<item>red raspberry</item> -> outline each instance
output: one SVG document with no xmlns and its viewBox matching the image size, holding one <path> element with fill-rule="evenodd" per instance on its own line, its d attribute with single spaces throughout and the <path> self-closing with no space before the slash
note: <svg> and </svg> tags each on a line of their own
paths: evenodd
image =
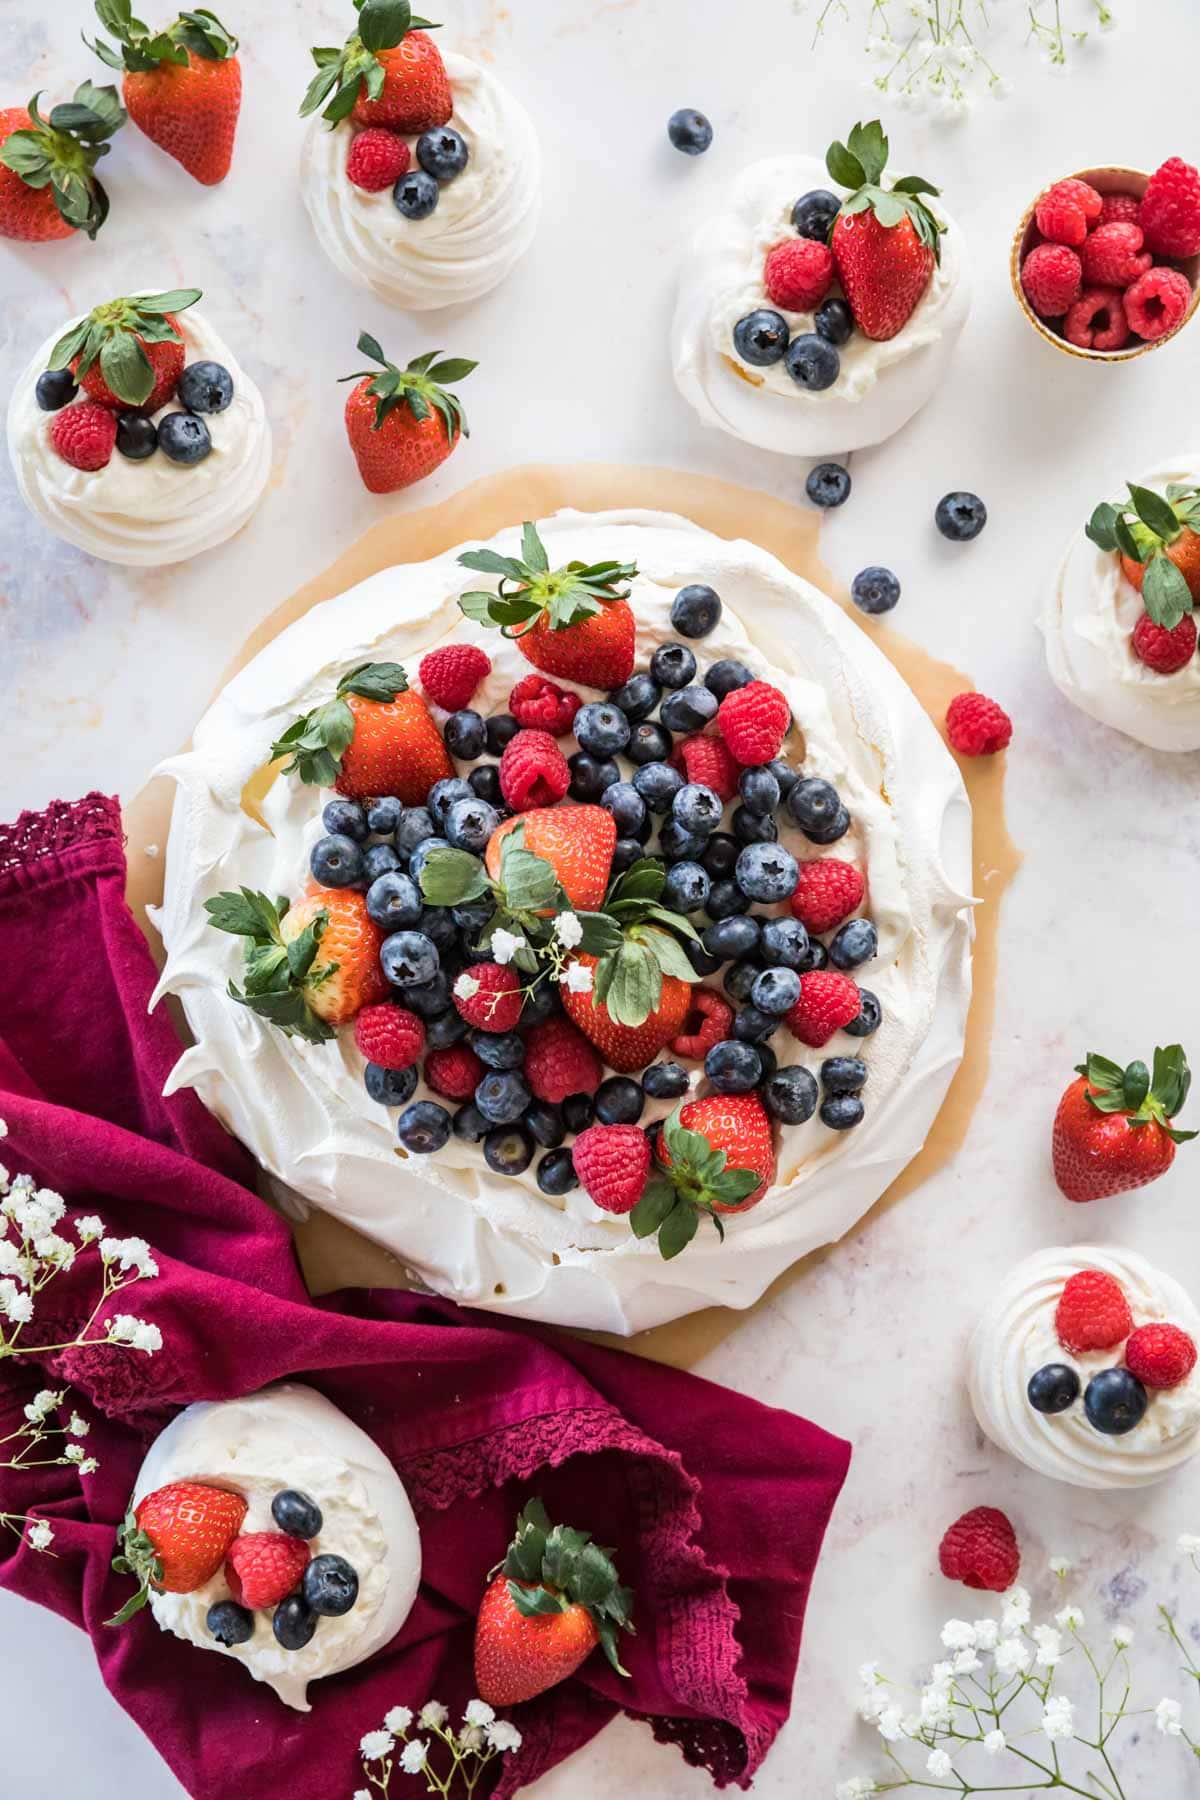
<svg viewBox="0 0 1200 1800">
<path fill-rule="evenodd" d="M 1133 1320 L 1127 1299 L 1118 1281 L 1111 1275 L 1100 1270 L 1086 1269 L 1072 1275 L 1066 1281 L 1056 1309 L 1055 1322 L 1058 1338 L 1065 1348 L 1077 1354 L 1114 1348 L 1124 1342 L 1133 1331 Z"/>
<path fill-rule="evenodd" d="M 858 1017 L 861 1010 L 861 998 L 857 984 L 848 975 L 832 970 L 817 970 L 800 976 L 801 991 L 799 999 L 785 1017 L 785 1023 L 795 1039 L 813 1048 L 823 1047 L 837 1031 Z"/>
<path fill-rule="evenodd" d="M 1088 215 L 1074 191 L 1075 183 L 1061 182 L 1051 188 L 1037 204 L 1035 215 L 1038 229 L 1044 238 L 1050 241 L 1077 247 L 1083 245 L 1088 232 Z"/>
<path fill-rule="evenodd" d="M 533 673 L 522 678 L 513 689 L 509 698 L 509 711 L 522 727 L 543 730 L 556 738 L 571 731 L 575 715 L 582 702 L 581 696 L 573 691 L 563 689 L 542 675 Z"/>
<path fill-rule="evenodd" d="M 51 444 L 60 458 L 75 468 L 85 471 L 96 471 L 106 466 L 110 460 L 116 441 L 117 425 L 116 413 L 96 402 L 86 401 L 64 408 L 55 415 L 50 426 Z"/>
<path fill-rule="evenodd" d="M 1125 1346 L 1124 1359 L 1125 1367 L 1146 1386 L 1155 1389 L 1168 1389 L 1180 1385 L 1190 1374 L 1197 1363 L 1197 1347 L 1192 1338 L 1180 1328 L 1171 1323 L 1149 1323 L 1134 1330 Z"/>
<path fill-rule="evenodd" d="M 1021 285 L 1030 305 L 1040 318 L 1061 317 L 1079 297 L 1082 284 L 1082 265 L 1078 252 L 1063 245 L 1046 243 L 1038 246 L 1027 255 L 1021 268 Z"/>
<path fill-rule="evenodd" d="M 518 975 L 513 969 L 493 962 L 483 962 L 471 965 L 456 978 L 452 988 L 454 1003 L 460 1015 L 473 1027 L 494 1033 L 503 1033 L 513 1030 L 519 1021 L 522 1004 L 522 995 Z"/>
<path fill-rule="evenodd" d="M 1127 287 L 1150 268 L 1152 261 L 1150 254 L 1142 251 L 1143 235 L 1141 228 L 1133 223 L 1112 223 L 1098 226 L 1089 236 L 1082 249 L 1081 256 L 1084 281 L 1090 286 Z"/>
<path fill-rule="evenodd" d="M 798 237 L 776 244 L 767 254 L 764 267 L 764 283 L 768 297 L 774 305 L 786 311 L 802 312 L 814 310 L 825 297 L 833 280 L 835 260 L 828 245 L 812 240 Z"/>
<path fill-rule="evenodd" d="M 419 665 L 419 677 L 427 697 L 450 713 L 466 708 L 481 683 L 491 671 L 491 661 L 483 650 L 471 644 L 450 644 L 434 650 L 424 656 Z"/>
<path fill-rule="evenodd" d="M 651 1156 L 649 1140 L 637 1125 L 591 1125 L 576 1138 L 572 1151 L 576 1174 L 594 1203 L 604 1211 L 616 1214 L 628 1214 L 641 1197 L 649 1172 Z"/>
<path fill-rule="evenodd" d="M 569 767 L 554 738 L 546 731 L 522 729 L 506 744 L 499 766 L 499 781 L 504 800 L 511 809 L 518 812 L 528 808 L 553 805 L 565 796 L 571 780 Z"/>
<path fill-rule="evenodd" d="M 947 736 L 952 747 L 962 756 L 993 755 L 1007 746 L 1012 737 L 1012 722 L 998 703 L 974 691 L 958 695 L 950 702 L 946 716 Z"/>
<path fill-rule="evenodd" d="M 1020 1569 L 1020 1552 L 1012 1524 L 1003 1512 L 993 1507 L 981 1506 L 968 1511 L 945 1532 L 939 1547 L 939 1565 L 943 1575 L 972 1589 L 1003 1593 L 1014 1584 Z"/>
<path fill-rule="evenodd" d="M 426 1057 L 423 1069 L 424 1081 L 433 1091 L 446 1097 L 462 1101 L 470 1099 L 487 1071 L 483 1062 L 469 1045 L 461 1042 L 431 1050 Z"/>
<path fill-rule="evenodd" d="M 1104 194 L 1098 221 L 1099 225 L 1117 222 L 1140 224 L 1140 202 L 1134 194 L 1122 193 Z"/>
<path fill-rule="evenodd" d="M 297 1587 L 310 1559 L 310 1548 L 304 1540 L 281 1532 L 269 1531 L 240 1535 L 230 1545 L 225 1564 L 225 1574 L 233 1599 L 239 1604 L 251 1610 L 273 1608 Z"/>
<path fill-rule="evenodd" d="M 1200 252 L 1200 173 L 1175 156 L 1164 163 L 1150 178 L 1139 208 L 1139 221 L 1145 234 L 1147 247 L 1157 255 L 1174 258 L 1190 257 Z"/>
<path fill-rule="evenodd" d="M 563 1017 L 554 1016 L 530 1029 L 525 1039 L 526 1049 L 523 1072 L 530 1089 L 538 1099 L 558 1104 L 572 1094 L 593 1093 L 603 1076 L 601 1059 L 591 1044 L 575 1026 Z"/>
<path fill-rule="evenodd" d="M 412 1066 L 421 1055 L 425 1042 L 425 1027 L 419 1016 L 393 1003 L 385 1002 L 364 1007 L 355 1018 L 354 1033 L 356 1045 L 366 1059 L 388 1070 L 402 1070 Z"/>
<path fill-rule="evenodd" d="M 733 1021 L 733 1010 L 724 999 L 713 990 L 703 987 L 695 987 L 692 993 L 681 1031 L 671 1042 L 671 1048 L 676 1054 L 701 1061 L 713 1045 L 730 1037 Z"/>
<path fill-rule="evenodd" d="M 1129 289 L 1124 298 L 1117 288 L 1086 288 L 1069 310 L 1064 321 L 1063 334 L 1068 341 L 1080 347 L 1104 351 L 1122 348 L 1129 338 L 1129 325 L 1126 306 Z"/>
<path fill-rule="evenodd" d="M 1129 326 L 1138 336 L 1147 341 L 1155 341 L 1177 328 L 1185 318 L 1192 301 L 1192 287 L 1186 275 L 1175 269 L 1155 267 L 1142 276 L 1125 292 L 1124 307 Z"/>
<path fill-rule="evenodd" d="M 1072 201 L 1081 208 L 1091 227 L 1100 220 L 1103 203 L 1103 197 L 1098 190 L 1085 181 L 1075 178 L 1067 178 L 1056 184 L 1054 191 L 1060 198 Z"/>
<path fill-rule="evenodd" d="M 346 176 L 353 185 L 370 192 L 381 191 L 392 186 L 407 171 L 410 161 L 410 150 L 406 141 L 395 133 L 381 128 L 370 128 L 355 134 L 346 163 Z"/>
<path fill-rule="evenodd" d="M 1168 629 L 1154 622 L 1148 613 L 1143 613 L 1132 633 L 1132 648 L 1135 655 L 1141 662 L 1159 674 L 1168 675 L 1176 672 L 1187 665 L 1195 653 L 1197 641 L 1197 625 L 1193 615 L 1185 615 L 1174 628 Z"/>
<path fill-rule="evenodd" d="M 730 692 L 721 702 L 717 716 L 717 726 L 733 756 L 744 766 L 764 765 L 778 755 L 790 724 L 790 709 L 782 692 L 766 682 L 755 680 Z"/>
<path fill-rule="evenodd" d="M 856 866 L 834 858 L 822 858 L 801 864 L 798 882 L 790 900 L 791 913 L 814 935 L 830 931 L 850 916 L 862 902 L 865 889 L 864 877 Z"/>
<path fill-rule="evenodd" d="M 722 800 L 729 801 L 737 795 L 741 767 L 721 737 L 697 734 L 685 739 L 675 746 L 671 761 L 678 757 L 689 782 L 710 787 Z"/>
</svg>

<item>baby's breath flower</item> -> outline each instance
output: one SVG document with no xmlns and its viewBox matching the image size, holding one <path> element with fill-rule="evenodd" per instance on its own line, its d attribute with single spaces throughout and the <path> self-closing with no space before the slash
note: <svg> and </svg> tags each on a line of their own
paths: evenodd
<svg viewBox="0 0 1200 1800">
<path fill-rule="evenodd" d="M 366 1762 L 383 1760 L 392 1752 L 394 1741 L 391 1733 L 386 1730 L 375 1730 L 364 1735 L 360 1741 L 359 1749 L 362 1757 Z"/>
<path fill-rule="evenodd" d="M 947 1649 L 960 1650 L 974 1647 L 977 1640 L 975 1627 L 966 1621 L 954 1619 L 946 1622 L 941 1631 L 941 1642 Z"/>
<path fill-rule="evenodd" d="M 1070 1605 L 1060 1610 L 1056 1615 L 1056 1624 L 1063 1630 L 1080 1631 L 1085 1623 L 1085 1617 L 1081 1609 L 1076 1606 Z"/>
<path fill-rule="evenodd" d="M 496 1716 L 494 1710 L 489 1704 L 478 1698 L 474 1698 L 468 1702 L 464 1712 L 464 1718 L 467 1724 L 485 1728 L 493 1722 Z"/>
<path fill-rule="evenodd" d="M 30 1521 L 27 1529 L 26 1536 L 30 1547 L 37 1551 L 47 1551 L 54 1540 L 54 1532 L 49 1523 L 43 1520 Z"/>
<path fill-rule="evenodd" d="M 1050 1558 L 1048 1566 L 1052 1574 L 1061 1579 L 1065 1578 L 1070 1572 L 1073 1565 L 1069 1559 L 1059 1556 Z"/>
<path fill-rule="evenodd" d="M 484 1747 L 485 1739 L 483 1729 L 477 1725 L 466 1725 L 459 1730 L 457 1741 L 462 1748 L 469 1751 L 479 1751 Z"/>
<path fill-rule="evenodd" d="M 61 1393 L 49 1389 L 39 1390 L 32 1401 L 23 1408 L 25 1418 L 35 1425 L 44 1421 L 59 1405 L 63 1397 Z"/>
<path fill-rule="evenodd" d="M 937 1779 L 943 1779 L 953 1774 L 953 1763 L 949 1754 L 942 1747 L 932 1751 L 927 1760 L 926 1766 L 929 1773 Z"/>
<path fill-rule="evenodd" d="M 69 1241 L 52 1231 L 37 1239 L 34 1245 L 35 1252 L 43 1261 L 62 1268 L 69 1268 L 75 1259 L 76 1249 Z"/>
<path fill-rule="evenodd" d="M 448 1708 L 437 1700 L 431 1700 L 422 1707 L 418 1716 L 420 1725 L 427 1729 L 436 1729 L 445 1724 L 449 1716 Z"/>
<path fill-rule="evenodd" d="M 1014 1675 L 1023 1673 L 1027 1670 L 1032 1659 L 1031 1653 L 1020 1637 L 1006 1637 L 998 1643 L 995 1652 L 995 1667 L 1001 1674 Z"/>
<path fill-rule="evenodd" d="M 82 1445 L 73 1443 L 67 1445 L 64 1450 L 63 1457 L 65 1463 L 82 1464 L 85 1458 L 85 1453 Z"/>
<path fill-rule="evenodd" d="M 1047 1701 L 1042 1720 L 1042 1729 L 1048 1740 L 1052 1742 L 1074 1738 L 1073 1702 L 1066 1695 L 1051 1695 Z"/>
<path fill-rule="evenodd" d="M 835 1800 L 867 1800 L 879 1791 L 873 1779 L 863 1776 L 855 1776 L 838 1783 L 835 1792 Z"/>
<path fill-rule="evenodd" d="M 564 984 L 571 993 L 591 993 L 593 986 L 593 970 L 578 960 L 573 960 L 564 967 L 559 977 L 560 983 Z"/>
<path fill-rule="evenodd" d="M 0 1311 L 15 1324 L 25 1324 L 32 1318 L 34 1309 L 31 1296 L 18 1290 L 12 1280 L 0 1280 Z"/>
<path fill-rule="evenodd" d="M 497 1720 L 487 1728 L 486 1736 L 489 1746 L 494 1750 L 501 1752 L 513 1752 L 520 1748 L 522 1741 L 522 1735 L 518 1729 L 507 1720 Z"/>
<path fill-rule="evenodd" d="M 1179 1702 L 1171 1698 L 1162 1698 L 1154 1708 L 1156 1728 L 1162 1733 L 1169 1736 L 1182 1736 L 1182 1709 Z"/>
<path fill-rule="evenodd" d="M 885 1707 L 878 1717 L 877 1726 L 880 1737 L 889 1742 L 899 1742 L 905 1735 L 902 1710 L 898 1705 L 890 1705 Z"/>
<path fill-rule="evenodd" d="M 86 1215 L 77 1218 L 74 1222 L 74 1228 L 81 1241 L 86 1245 L 103 1237 L 105 1229 L 103 1221 L 96 1215 Z"/>
<path fill-rule="evenodd" d="M 554 927 L 554 934 L 560 944 L 569 949 L 577 947 L 582 940 L 583 928 L 576 914 L 568 910 L 557 917 Z"/>
<path fill-rule="evenodd" d="M 1180 1535 L 1177 1541 L 1177 1547 L 1180 1553 L 1187 1556 L 1194 1557 L 1200 1553 L 1200 1535 L 1190 1534 L 1185 1533 Z"/>
<path fill-rule="evenodd" d="M 118 1239 L 109 1237 L 101 1240 L 100 1253 L 105 1264 L 116 1264 L 122 1272 L 136 1271 L 139 1276 L 148 1277 L 158 1274 L 158 1267 L 145 1240 L 137 1237 Z"/>
<path fill-rule="evenodd" d="M 464 1000 L 472 998 L 479 992 L 480 986 L 479 980 L 464 970 L 457 978 L 454 984 L 453 991 L 456 997 Z"/>
<path fill-rule="evenodd" d="M 415 1739 L 405 1744 L 400 1756 L 400 1766 L 407 1774 L 418 1774 L 423 1768 L 427 1760 L 428 1746 L 425 1740 Z"/>
<path fill-rule="evenodd" d="M 1129 1625 L 1124 1623 L 1120 1623 L 1112 1629 L 1111 1638 L 1115 1647 L 1122 1650 L 1129 1648 L 1134 1641 L 1135 1633 Z"/>
<path fill-rule="evenodd" d="M 1060 1632 L 1049 1625 L 1038 1625 L 1033 1628 L 1032 1634 L 1037 1647 L 1036 1660 L 1039 1667 L 1053 1668 L 1063 1655 Z"/>
<path fill-rule="evenodd" d="M 93 1457 L 87 1457 L 79 1463 L 78 1467 L 80 1475 L 90 1475 L 98 1469 L 99 1463 L 97 1459 Z"/>
<path fill-rule="evenodd" d="M 521 949 L 527 947 L 527 940 L 523 935 L 512 933 L 499 926 L 493 933 L 491 941 L 491 949 L 494 960 L 501 965 L 507 965 Z"/>
<path fill-rule="evenodd" d="M 160 1329 L 154 1325 L 127 1314 L 119 1314 L 105 1322 L 109 1342 L 127 1345 L 151 1355 L 162 1347 L 162 1337 Z"/>
<path fill-rule="evenodd" d="M 974 1622 L 975 1642 L 977 1649 L 990 1653 L 994 1651 L 999 1638 L 999 1626 L 997 1621 L 993 1619 L 982 1619 Z"/>
<path fill-rule="evenodd" d="M 0 1139 L 7 1137 L 8 1133 L 7 1123 L 0 1117 Z"/>
<path fill-rule="evenodd" d="M 983 1748 L 986 1753 L 993 1756 L 998 1754 L 1006 1748 L 1007 1742 L 1003 1729 L 995 1728 L 984 1736 L 982 1743 Z"/>
<path fill-rule="evenodd" d="M 72 1412 L 68 1421 L 67 1430 L 71 1436 L 79 1438 L 87 1436 L 91 1429 L 90 1422 L 82 1417 L 78 1412 Z"/>
<path fill-rule="evenodd" d="M 1001 1611 L 1001 1628 L 1005 1633 L 1021 1629 L 1029 1624 L 1031 1613 L 1031 1598 L 1027 1590 L 1020 1586 L 1014 1586 L 1005 1595 Z"/>
</svg>

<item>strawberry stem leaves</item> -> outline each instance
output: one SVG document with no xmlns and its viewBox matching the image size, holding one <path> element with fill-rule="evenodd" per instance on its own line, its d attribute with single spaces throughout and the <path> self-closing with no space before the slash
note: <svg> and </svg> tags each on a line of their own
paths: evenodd
<svg viewBox="0 0 1200 1800">
<path fill-rule="evenodd" d="M 377 400 L 374 430 L 381 429 L 388 416 L 400 406 L 406 406 L 418 424 L 435 413 L 443 420 L 449 442 L 453 443 L 457 435 L 469 436 L 469 426 L 460 400 L 442 384 L 462 381 L 478 367 L 478 362 L 463 358 L 440 359 L 440 351 L 425 353 L 412 359 L 403 371 L 388 360 L 376 339 L 365 331 L 359 334 L 357 346 L 361 353 L 382 364 L 382 373 L 362 369 L 338 380 L 342 382 L 369 379 L 368 393 Z"/>
<path fill-rule="evenodd" d="M 271 758 L 288 757 L 282 773 L 297 773 L 304 783 L 324 787 L 334 786 L 343 755 L 354 737 L 355 718 L 344 696 L 349 694 L 387 704 L 408 687 L 405 669 L 397 663 L 366 663 L 358 666 L 340 679 L 333 699 L 298 717 L 270 747 Z"/>
<path fill-rule="evenodd" d="M 589 565 L 575 560 L 559 570 L 550 570 L 548 554 L 533 521 L 523 524 L 521 558 L 507 557 L 489 549 L 465 552 L 457 560 L 466 569 L 499 577 L 499 592 L 470 591 L 460 595 L 459 606 L 466 617 L 487 626 L 499 627 L 504 637 L 518 639 L 544 617 L 550 629 L 565 629 L 599 613 L 607 605 L 628 599 L 630 589 L 623 585 L 638 575 L 636 564 L 607 561 Z"/>
<path fill-rule="evenodd" d="M 1154 1122 L 1177 1144 L 1192 1140 L 1198 1132 L 1174 1128 L 1169 1122 L 1182 1108 L 1190 1091 L 1191 1073 L 1183 1047 L 1177 1044 L 1155 1049 L 1152 1073 L 1140 1059 L 1124 1067 L 1096 1053 L 1090 1053 L 1076 1071 L 1088 1081 L 1087 1101 L 1099 1112 L 1126 1114 L 1131 1128 Z"/>
<path fill-rule="evenodd" d="M 582 1605 L 593 1619 L 605 1656 L 618 1675 L 629 1676 L 619 1658 L 619 1631 L 634 1633 L 632 1590 L 621 1585 L 611 1549 L 596 1544 L 590 1533 L 562 1525 L 552 1525 L 542 1500 L 532 1497 L 518 1516 L 516 1532 L 503 1562 L 490 1572 L 489 1580 L 499 1573 L 506 1575 L 509 1597 L 519 1613 L 528 1618 L 565 1612 L 571 1605 Z"/>
<path fill-rule="evenodd" d="M 98 160 L 109 152 L 109 140 L 127 121 L 115 87 L 84 82 L 77 88 L 73 100 L 56 105 L 45 120 L 38 110 L 38 93 L 27 104 L 32 126 L 12 132 L 0 148 L 0 161 L 34 191 L 49 187 L 56 206 L 65 222 L 82 231 L 93 241 L 109 213 L 108 195 L 93 173 Z"/>
<path fill-rule="evenodd" d="M 880 186 L 888 158 L 889 143 L 879 120 L 855 124 L 845 144 L 836 140 L 827 150 L 826 169 L 835 183 L 852 190 L 839 215 L 851 216 L 871 209 L 882 227 L 891 230 L 908 218 L 920 243 L 933 251 L 936 260 L 940 262 L 941 240 L 947 228 L 926 205 L 922 196 L 937 196 L 940 190 L 920 176 L 905 176 L 895 181 L 889 190 Z"/>
<path fill-rule="evenodd" d="M 80 380 L 97 363 L 111 393 L 131 407 L 143 406 L 153 391 L 157 375 L 143 345 L 147 343 L 182 342 L 181 334 L 167 315 L 184 311 L 202 297 L 202 290 L 182 289 L 156 294 L 119 297 L 98 306 L 60 337 L 53 347 L 47 366 L 54 371 L 75 363 L 75 376 Z"/>
<path fill-rule="evenodd" d="M 301 116 L 308 116 L 322 108 L 322 115 L 332 127 L 350 115 L 364 88 L 367 100 L 378 100 L 385 85 L 385 68 L 378 58 L 381 51 L 399 46 L 410 30 L 436 30 L 438 24 L 414 15 L 407 0 L 354 0 L 358 14 L 358 26 L 342 47 L 313 47 L 312 54 L 317 70 L 306 91 L 300 107 Z"/>
<path fill-rule="evenodd" d="M 1128 482 L 1129 501 L 1097 505 L 1085 527 L 1086 537 L 1103 551 L 1121 553 L 1144 568 L 1142 597 L 1147 612 L 1155 623 L 1170 631 L 1194 610 L 1194 601 L 1186 578 L 1166 552 L 1186 531 L 1200 532 L 1200 489 L 1190 484 L 1170 483 L 1165 497 L 1150 489 Z"/>
<path fill-rule="evenodd" d="M 696 1235 L 702 1217 L 708 1215 L 723 1242 L 724 1224 L 715 1204 L 736 1206 L 761 1185 L 762 1176 L 754 1170 L 729 1167 L 727 1151 L 714 1149 L 703 1135 L 682 1126 L 682 1102 L 662 1125 L 662 1140 L 670 1157 L 650 1179 L 629 1216 L 631 1228 L 639 1240 L 657 1235 L 660 1256 L 669 1261 L 682 1252 Z"/>
<path fill-rule="evenodd" d="M 280 927 L 290 903 L 284 896 L 273 902 L 266 894 L 243 887 L 238 892 L 225 891 L 204 903 L 212 927 L 246 939 L 244 989 L 229 981 L 228 996 L 278 1027 L 286 1036 L 295 1036 L 317 1044 L 334 1038 L 334 1030 L 312 1010 L 307 997 L 336 973 L 339 965 L 331 962 L 314 969 L 318 950 L 328 923 L 328 914 L 322 909 L 296 938 L 285 944 Z"/>
<path fill-rule="evenodd" d="M 173 25 L 165 31 L 151 32 L 147 24 L 132 15 L 131 0 L 96 0 L 95 9 L 100 24 L 117 39 L 117 49 L 102 39 L 82 39 L 106 65 L 117 70 L 149 72 L 164 64 L 187 67 L 190 53 L 208 61 L 224 61 L 236 55 L 238 40 L 207 7 L 180 13 Z"/>
<path fill-rule="evenodd" d="M 124 1624 L 148 1603 L 151 1587 L 161 1583 L 164 1570 L 150 1537 L 138 1527 L 134 1514 L 131 1509 L 126 1515 L 116 1535 L 122 1550 L 112 1559 L 111 1568 L 118 1574 L 134 1576 L 140 1585 L 114 1616 L 105 1621 L 106 1626 L 116 1628 Z"/>
</svg>

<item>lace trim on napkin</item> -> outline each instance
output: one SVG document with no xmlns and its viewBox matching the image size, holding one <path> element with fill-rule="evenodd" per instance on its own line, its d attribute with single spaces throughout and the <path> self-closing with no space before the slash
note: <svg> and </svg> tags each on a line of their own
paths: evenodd
<svg viewBox="0 0 1200 1800">
<path fill-rule="evenodd" d="M 53 801 L 42 811 L 23 811 L 13 824 L 0 824 L 0 873 L 28 864 L 48 855 L 58 854 L 79 844 L 100 839 L 122 839 L 123 833 L 118 799 L 94 791 L 74 802 Z"/>
</svg>

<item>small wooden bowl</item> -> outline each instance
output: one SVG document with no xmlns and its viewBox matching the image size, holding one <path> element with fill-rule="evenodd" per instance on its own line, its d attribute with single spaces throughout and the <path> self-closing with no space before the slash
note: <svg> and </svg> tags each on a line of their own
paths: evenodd
<svg viewBox="0 0 1200 1800">
<path fill-rule="evenodd" d="M 1134 338 L 1122 349 L 1101 351 L 1071 344 L 1033 311 L 1021 287 L 1020 272 L 1025 256 L 1041 238 L 1036 225 L 1035 215 L 1038 204 L 1056 182 L 1051 182 L 1037 195 L 1024 213 L 1014 237 L 1010 261 L 1010 275 L 1013 292 L 1024 315 L 1035 331 L 1057 350 L 1075 358 L 1100 363 L 1116 363 L 1129 360 L 1162 348 L 1190 322 L 1200 305 L 1200 256 L 1171 263 L 1186 274 L 1192 285 L 1192 298 L 1187 311 L 1178 325 L 1158 339 L 1149 342 Z M 1083 180 L 1103 194 L 1122 192 L 1141 198 L 1150 178 L 1148 172 L 1125 168 L 1104 167 L 1078 171 L 1074 178 Z"/>
</svg>

